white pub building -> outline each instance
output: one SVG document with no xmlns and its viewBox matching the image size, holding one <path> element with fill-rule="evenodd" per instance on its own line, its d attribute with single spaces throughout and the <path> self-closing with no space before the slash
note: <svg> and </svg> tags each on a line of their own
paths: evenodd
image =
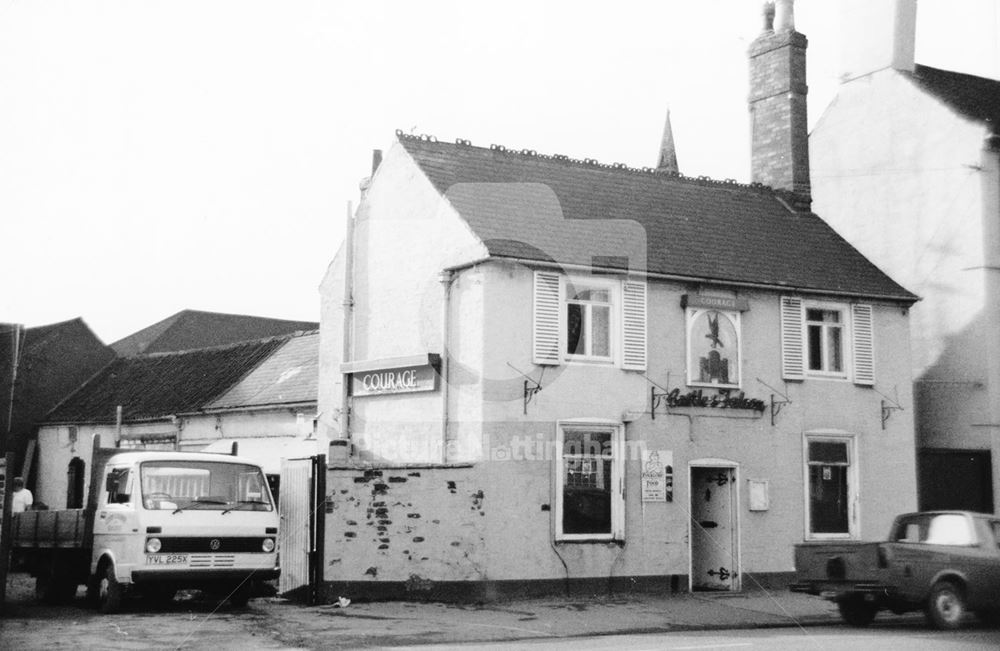
<svg viewBox="0 0 1000 651">
<path fill-rule="evenodd" d="M 739 590 L 750 585 L 781 582 L 793 570 L 792 545 L 807 540 L 873 538 L 884 534 L 894 514 L 916 507 L 908 310 L 916 298 L 869 262 L 810 210 L 805 100 L 805 37 L 794 31 L 790 16 L 782 11 L 751 46 L 752 185 L 679 176 L 668 129 L 659 168 L 638 168 L 400 134 L 376 168 L 350 226 L 350 234 L 322 284 L 319 426 L 333 440 L 327 482 L 324 583 L 328 596 L 481 599 L 504 595 L 641 590 Z"/>
</svg>

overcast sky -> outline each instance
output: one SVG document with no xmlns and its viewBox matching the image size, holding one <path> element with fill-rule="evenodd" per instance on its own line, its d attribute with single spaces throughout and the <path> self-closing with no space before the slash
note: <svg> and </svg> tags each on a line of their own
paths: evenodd
<svg viewBox="0 0 1000 651">
<path fill-rule="evenodd" d="M 606 2 L 312 2 L 239 0 L 70 2 L 0 0 L 0 321 L 36 326 L 81 316 L 107 344 L 186 308 L 318 321 L 318 283 L 342 239 L 348 201 L 357 201 L 359 180 L 370 172 L 371 149 L 391 147 L 395 130 L 554 153 L 642 167 L 654 165 L 667 105 L 670 109 L 682 173 L 748 181 L 747 47 L 760 30 L 760 0 L 714 0 Z M 917 62 L 998 78 L 997 8 L 994 0 L 920 0 Z M 810 123 L 815 121 L 836 91 L 840 50 L 847 46 L 834 0 L 797 0 L 795 26 L 809 38 Z"/>
</svg>

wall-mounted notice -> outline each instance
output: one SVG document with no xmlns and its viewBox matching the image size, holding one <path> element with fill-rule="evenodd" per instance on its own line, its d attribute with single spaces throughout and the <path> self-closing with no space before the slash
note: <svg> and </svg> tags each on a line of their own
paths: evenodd
<svg viewBox="0 0 1000 651">
<path fill-rule="evenodd" d="M 642 450 L 642 473 L 641 477 L 642 487 L 642 502 L 673 502 L 673 455 L 671 450 Z"/>
</svg>

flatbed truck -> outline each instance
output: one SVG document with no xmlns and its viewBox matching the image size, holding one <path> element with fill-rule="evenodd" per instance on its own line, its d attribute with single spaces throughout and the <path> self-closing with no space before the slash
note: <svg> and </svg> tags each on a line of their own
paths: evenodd
<svg viewBox="0 0 1000 651">
<path fill-rule="evenodd" d="M 51 604 L 73 599 L 80 585 L 86 585 L 88 601 L 104 613 L 117 612 L 125 599 L 137 595 L 158 602 L 170 601 L 179 589 L 197 589 L 224 597 L 237 606 L 244 606 L 259 582 L 278 578 L 278 513 L 263 471 L 257 463 L 236 456 L 194 452 L 130 450 L 99 447 L 99 438 L 95 441 L 87 501 L 83 509 L 31 510 L 12 515 L 11 569 L 31 572 L 35 579 L 37 597 Z"/>
</svg>

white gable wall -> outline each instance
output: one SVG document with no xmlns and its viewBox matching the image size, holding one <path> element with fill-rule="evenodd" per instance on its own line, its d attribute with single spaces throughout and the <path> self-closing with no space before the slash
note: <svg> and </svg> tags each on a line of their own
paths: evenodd
<svg viewBox="0 0 1000 651">
<path fill-rule="evenodd" d="M 423 174 L 398 142 L 387 152 L 356 213 L 354 271 L 354 305 L 351 361 L 358 361 L 443 353 L 444 289 L 441 272 L 448 267 L 485 257 L 487 250 Z M 393 461 L 441 461 L 445 434 L 442 427 L 443 391 L 438 391 L 405 395 L 359 397 L 354 399 L 351 431 L 353 443 L 372 458 Z M 336 360 L 342 347 L 324 338 L 322 345 L 321 388 L 326 394 L 320 398 L 321 410 L 327 413 L 340 398 L 333 376 L 340 372 Z M 343 300 L 342 283 L 323 283 L 324 322 L 329 314 L 337 321 L 335 305 Z M 333 335 L 339 326 L 324 323 L 322 332 Z M 460 283 L 453 291 L 460 294 L 472 286 Z M 474 318 L 461 328 L 475 328 Z M 452 299 L 460 304 L 461 295 Z M 337 390 L 336 398 L 327 394 Z"/>
<path fill-rule="evenodd" d="M 984 270 L 983 139 L 986 134 L 983 125 L 963 117 L 896 71 L 885 70 L 844 84 L 810 136 L 814 210 L 884 271 L 923 299 L 911 308 L 911 333 L 917 439 L 919 449 L 993 450 L 993 496 L 1000 495 L 1000 438 L 989 411 L 990 395 L 1000 396 L 1000 389 L 992 388 L 988 368 L 997 366 L 987 343 L 996 330 L 984 321 L 983 309 L 987 302 Z M 926 484 L 920 488 L 931 499 L 937 490 Z M 936 479 L 925 477 L 922 481 L 932 484 Z"/>
<path fill-rule="evenodd" d="M 835 101 L 827 109 L 810 136 L 813 210 L 830 223 L 840 234 L 898 282 L 924 299 L 913 307 L 911 319 L 914 371 L 917 377 L 935 363 L 951 335 L 968 326 L 978 313 L 983 301 L 980 155 L 983 127 L 961 117 L 893 70 L 884 70 L 842 85 Z"/>
</svg>

